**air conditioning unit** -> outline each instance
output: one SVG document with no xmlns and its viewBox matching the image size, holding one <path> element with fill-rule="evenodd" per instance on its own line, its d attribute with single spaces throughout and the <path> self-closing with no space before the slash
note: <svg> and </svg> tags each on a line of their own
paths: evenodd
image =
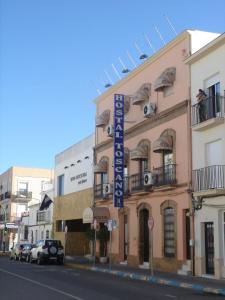
<svg viewBox="0 0 225 300">
<path fill-rule="evenodd" d="M 106 183 L 108 184 L 103 184 L 103 193 L 104 197 L 106 195 L 108 195 L 112 193 L 112 189 L 110 184 Z"/>
<path fill-rule="evenodd" d="M 145 104 L 143 110 L 144 117 L 149 117 L 153 115 L 154 113 L 155 115 L 156 108 L 156 104 L 154 103 L 147 103 L 149 104 Z"/>
<path fill-rule="evenodd" d="M 107 128 L 107 136 L 109 137 L 113 137 L 114 130 L 114 126 L 112 125 L 108 125 Z"/>
<path fill-rule="evenodd" d="M 145 173 L 144 176 L 144 185 L 146 186 L 153 185 L 153 181 L 152 174 L 151 172 L 147 172 L 149 173 Z"/>
</svg>

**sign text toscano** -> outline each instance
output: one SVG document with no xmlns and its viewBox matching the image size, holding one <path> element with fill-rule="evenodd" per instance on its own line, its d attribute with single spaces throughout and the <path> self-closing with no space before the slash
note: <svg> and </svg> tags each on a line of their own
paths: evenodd
<svg viewBox="0 0 225 300">
<path fill-rule="evenodd" d="M 124 169 L 124 95 L 120 94 L 115 94 L 114 97 L 114 195 L 114 206 L 117 207 L 123 207 L 123 199 L 124 183 L 123 179 Z"/>
</svg>

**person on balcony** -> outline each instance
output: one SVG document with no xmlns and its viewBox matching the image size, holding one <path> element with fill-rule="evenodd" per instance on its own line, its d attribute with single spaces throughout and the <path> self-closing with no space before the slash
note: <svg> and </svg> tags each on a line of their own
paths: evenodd
<svg viewBox="0 0 225 300">
<path fill-rule="evenodd" d="M 205 102 L 206 102 L 205 100 L 207 97 L 206 93 L 201 89 L 199 89 L 199 92 L 196 97 L 197 97 L 198 104 L 199 110 L 199 116 L 200 122 L 202 122 L 206 120 L 206 107 Z"/>
</svg>

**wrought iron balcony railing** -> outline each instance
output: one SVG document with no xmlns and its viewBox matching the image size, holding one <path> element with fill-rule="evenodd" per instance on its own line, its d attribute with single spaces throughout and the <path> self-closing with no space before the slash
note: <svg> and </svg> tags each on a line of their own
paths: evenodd
<svg viewBox="0 0 225 300">
<path fill-rule="evenodd" d="M 162 167 L 156 168 L 153 169 L 152 176 L 153 180 L 151 186 L 156 187 L 158 187 L 166 185 L 172 185 L 176 184 L 177 181 L 176 176 L 176 165 L 174 164 L 169 164 Z M 124 179 L 124 196 L 128 196 L 133 193 L 140 191 L 148 190 L 149 186 L 144 184 L 144 177 L 145 173 L 139 173 L 129 176 L 125 176 Z M 111 193 L 108 194 L 104 194 L 103 184 L 97 184 L 94 188 L 94 195 L 95 199 L 101 199 L 106 198 L 111 194 L 112 194 L 112 187 L 111 189 Z"/>
<path fill-rule="evenodd" d="M 195 170 L 193 170 L 192 175 L 193 189 L 195 192 L 198 191 L 205 191 L 211 189 L 225 189 L 225 165 L 213 165 L 215 166 L 210 166 L 203 168 Z"/>
<path fill-rule="evenodd" d="M 113 187 L 113 185 L 111 185 L 111 192 L 107 193 L 104 193 L 104 188 L 103 184 L 97 184 L 99 185 L 95 185 L 94 190 L 94 195 L 95 199 L 100 199 L 110 197 L 108 196 L 112 195 Z M 128 176 L 124 176 L 124 196 L 125 196 L 129 195 L 130 191 L 130 177 Z"/>
<path fill-rule="evenodd" d="M 192 106 L 192 126 L 201 123 L 210 119 L 220 117 L 224 117 L 225 111 L 225 100 L 223 96 L 218 95 L 213 97 L 209 97 L 196 104 Z"/>
<path fill-rule="evenodd" d="M 50 212 L 48 211 L 38 211 L 37 214 L 37 222 L 50 222 Z"/>
<path fill-rule="evenodd" d="M 177 181 L 176 176 L 176 165 L 174 164 L 168 164 L 161 167 L 155 168 L 153 168 L 153 185 L 156 187 L 167 185 L 171 185 L 176 184 Z"/>
<path fill-rule="evenodd" d="M 131 192 L 139 191 L 144 189 L 144 173 L 138 173 L 130 176 L 131 188 Z"/>
<path fill-rule="evenodd" d="M 17 191 L 16 196 L 16 197 L 21 198 L 32 198 L 32 192 L 25 190 L 21 191 Z"/>
</svg>

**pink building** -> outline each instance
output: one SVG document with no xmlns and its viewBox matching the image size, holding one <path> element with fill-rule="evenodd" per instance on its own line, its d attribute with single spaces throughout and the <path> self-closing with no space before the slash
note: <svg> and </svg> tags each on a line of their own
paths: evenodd
<svg viewBox="0 0 225 300">
<path fill-rule="evenodd" d="M 189 91 L 190 87 L 189 66 L 184 64 L 185 58 L 215 37 L 214 34 L 196 31 L 185 31 L 147 60 L 127 76 L 96 99 L 96 162 L 94 170 L 95 174 L 95 200 L 96 206 L 109 207 L 110 219 L 115 219 L 119 227 L 112 232 L 112 255 L 114 260 L 136 266 L 149 267 L 150 254 L 153 250 L 153 263 L 155 268 L 171 271 L 176 271 L 191 258 L 191 249 L 189 242 L 191 235 L 190 205 L 191 201 L 189 192 L 191 181 L 191 145 L 190 122 L 190 98 Z M 113 180 L 113 104 L 114 94 L 125 94 L 124 139 L 125 153 L 124 166 L 124 208 L 114 208 L 111 187 Z M 154 217 L 153 242 L 150 236 L 148 221 L 150 217 Z"/>
</svg>

